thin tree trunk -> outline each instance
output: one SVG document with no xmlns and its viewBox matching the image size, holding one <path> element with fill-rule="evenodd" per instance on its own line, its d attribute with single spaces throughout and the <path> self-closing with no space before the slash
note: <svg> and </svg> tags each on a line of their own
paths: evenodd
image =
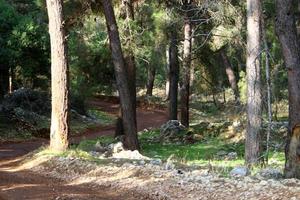
<svg viewBox="0 0 300 200">
<path fill-rule="evenodd" d="M 192 59 L 191 62 L 190 77 L 190 91 L 192 94 L 193 87 L 195 80 L 195 59 Z M 195 43 L 195 39 L 193 36 L 191 39 L 191 44 L 192 48 L 194 47 Z M 193 27 L 192 32 L 191 34 L 194 35 L 194 29 Z M 193 50 L 194 49 L 191 49 L 191 53 Z"/>
<path fill-rule="evenodd" d="M 147 90 L 146 95 L 148 96 L 152 96 L 153 94 L 154 81 L 155 79 L 156 70 L 155 66 L 154 66 L 151 64 L 148 65 L 147 82 Z"/>
<path fill-rule="evenodd" d="M 168 46 L 166 46 L 166 68 L 165 66 L 166 70 L 165 69 L 166 73 L 166 81 L 165 90 L 166 100 L 169 100 L 170 96 L 170 57 L 169 53 L 170 51 L 170 47 Z"/>
<path fill-rule="evenodd" d="M 184 25 L 184 37 L 183 58 L 183 63 L 182 80 L 181 93 L 180 91 L 181 96 L 180 101 L 181 99 L 181 113 L 181 122 L 184 126 L 188 127 L 189 125 L 189 106 L 190 86 L 190 78 L 191 58 L 192 39 L 191 37 L 192 31 L 192 27 L 190 18 L 188 14 L 189 13 L 186 13 Z"/>
<path fill-rule="evenodd" d="M 262 32 L 262 37 L 264 45 L 265 53 L 265 71 L 266 75 L 267 93 L 267 108 L 268 122 L 267 135 L 267 139 L 266 144 L 267 142 L 266 149 L 266 162 L 268 165 L 269 150 L 270 136 L 271 132 L 272 114 L 272 110 L 271 93 L 271 89 L 270 70 L 270 66 L 269 51 L 266 33 L 265 19 L 262 16 L 261 20 Z"/>
<path fill-rule="evenodd" d="M 177 110 L 178 102 L 177 97 L 178 99 L 178 91 L 179 71 L 179 62 L 178 60 L 177 33 L 175 29 L 176 28 L 172 28 L 171 33 L 171 40 L 169 52 L 170 61 L 169 72 L 169 77 L 170 83 L 169 94 L 170 98 L 169 103 L 169 119 L 172 120 L 177 120 L 177 115 L 178 111 Z"/>
<path fill-rule="evenodd" d="M 134 109 L 131 95 L 129 86 L 128 75 L 126 70 L 126 66 L 122 51 L 121 46 L 118 29 L 115 17 L 113 8 L 110 0 L 102 0 L 103 8 L 107 26 L 109 36 L 110 44 L 114 66 L 118 89 L 120 97 L 120 101 L 122 109 L 123 124 L 124 128 L 125 136 L 124 147 L 130 150 L 139 150 L 139 144 L 137 135 L 137 131 L 135 119 L 135 109 Z"/>
<path fill-rule="evenodd" d="M 300 107 L 300 53 L 299 38 L 297 37 L 297 33 L 294 13 L 293 0 L 276 0 L 276 32 L 280 42 L 285 63 L 288 73 L 288 80 L 289 102 L 289 132 L 287 140 L 286 151 L 285 176 L 288 178 L 300 178 L 300 111 L 299 113 Z"/>
<path fill-rule="evenodd" d="M 260 35 L 261 31 L 260 27 L 261 9 L 261 0 L 247 0 L 247 61 L 246 66 L 247 70 L 247 120 L 248 120 L 246 136 L 245 153 L 246 165 L 251 166 L 258 163 L 260 156 L 260 138 L 262 122 L 262 103 L 261 80 L 260 51 Z"/>
<path fill-rule="evenodd" d="M 238 104 L 239 102 L 239 92 L 238 90 L 236 78 L 231 64 L 226 53 L 224 48 L 223 47 L 220 51 L 221 56 L 224 63 L 225 69 L 230 85 L 235 97 L 235 100 Z"/>
<path fill-rule="evenodd" d="M 47 0 L 47 5 L 49 21 L 49 28 L 51 47 L 51 79 L 52 101 L 51 125 L 50 142 L 50 148 L 57 151 L 62 151 L 66 150 L 68 146 L 69 124 L 69 79 L 68 74 L 67 51 L 66 40 L 64 27 L 63 10 L 63 0 Z"/>
<path fill-rule="evenodd" d="M 12 67 L 10 67 L 9 72 L 9 93 L 10 95 L 13 91 L 13 71 Z"/>
</svg>

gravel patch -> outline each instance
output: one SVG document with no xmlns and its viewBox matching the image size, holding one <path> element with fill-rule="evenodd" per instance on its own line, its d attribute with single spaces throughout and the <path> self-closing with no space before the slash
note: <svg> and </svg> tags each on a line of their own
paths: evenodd
<svg viewBox="0 0 300 200">
<path fill-rule="evenodd" d="M 71 157 L 49 157 L 49 161 L 31 169 L 41 174 L 65 180 L 67 180 L 70 185 L 75 184 L 89 183 L 96 187 L 101 186 L 110 187 L 119 191 L 123 190 L 130 191 L 141 194 L 147 199 L 201 200 L 244 200 L 263 200 L 267 199 L 278 200 L 296 200 L 300 199 L 300 181 L 295 179 L 268 179 L 261 176 L 252 176 L 224 178 L 216 174 L 210 174 L 206 169 L 190 170 L 177 169 L 174 167 L 167 167 L 162 162 L 145 161 L 123 162 L 119 160 L 102 160 L 106 163 L 101 164 Z"/>
</svg>

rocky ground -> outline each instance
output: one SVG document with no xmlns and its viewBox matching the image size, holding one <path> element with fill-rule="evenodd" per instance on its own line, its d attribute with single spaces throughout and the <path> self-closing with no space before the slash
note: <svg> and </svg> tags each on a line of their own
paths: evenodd
<svg viewBox="0 0 300 200">
<path fill-rule="evenodd" d="M 44 159 L 48 161 L 33 167 L 31 170 L 44 176 L 57 178 L 67 181 L 69 185 L 88 183 L 94 188 L 101 188 L 105 187 L 117 191 L 127 191 L 127 194 L 132 194 L 132 199 L 136 195 L 143 199 L 155 199 L 206 200 L 215 200 L 213 199 L 231 200 L 235 199 L 240 200 L 244 199 L 263 200 L 263 199 L 294 200 L 300 199 L 300 181 L 295 179 L 274 179 L 266 178 L 260 175 L 239 177 L 229 177 L 225 178 L 216 174 L 210 173 L 208 169 L 185 169 L 177 167 L 170 162 L 163 163 L 158 160 L 137 160 L 131 161 L 120 159 L 105 159 L 97 163 L 84 160 L 70 156 L 68 157 L 55 157 L 51 156 Z"/>
<path fill-rule="evenodd" d="M 215 173 L 211 168 L 189 167 L 175 164 L 171 156 L 165 163 L 158 159 L 151 159 L 136 152 L 125 151 L 119 143 L 106 146 L 100 143 L 96 144 L 94 150 L 89 152 L 88 160 L 80 158 L 76 154 L 67 156 L 56 156 L 49 154 L 36 154 L 32 157 L 26 156 L 25 160 L 21 156 L 35 149 L 43 144 L 46 140 L 39 140 L 34 142 L 6 144 L 0 145 L 0 199 L 59 199 L 63 200 L 76 199 L 127 199 L 137 200 L 144 199 L 173 199 L 188 200 L 205 199 L 209 200 L 222 199 L 238 200 L 243 199 L 262 199 L 295 200 L 300 199 L 300 181 L 295 179 L 282 179 L 280 171 L 273 169 L 265 169 L 256 175 L 250 176 L 245 168 L 236 168 L 226 177 Z M 138 130 L 150 127 L 159 127 L 167 118 L 164 111 L 149 111 L 138 109 Z M 180 127 L 174 131 L 162 131 L 162 135 L 157 139 L 169 142 L 175 142 L 179 139 L 185 144 L 197 139 L 187 134 L 180 135 L 181 138 L 174 137 L 176 131 L 180 134 Z M 93 105 L 104 108 L 104 112 L 117 113 L 118 105 L 100 101 L 94 101 Z M 113 134 L 114 130 L 110 127 L 107 131 L 103 129 L 95 133 L 82 136 L 88 138 L 94 138 L 106 134 Z M 225 159 L 237 156 L 235 152 L 220 152 L 215 155 Z M 241 126 L 233 124 L 231 129 L 236 129 Z M 75 141 L 80 141 L 84 138 L 71 138 Z M 209 132 L 211 125 L 207 124 Z M 222 122 L 220 129 L 224 126 Z"/>
</svg>

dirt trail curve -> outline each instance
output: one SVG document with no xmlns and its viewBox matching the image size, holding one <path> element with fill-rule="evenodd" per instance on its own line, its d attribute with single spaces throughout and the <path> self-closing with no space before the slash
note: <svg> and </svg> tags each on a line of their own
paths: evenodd
<svg viewBox="0 0 300 200">
<path fill-rule="evenodd" d="M 73 199 L 97 199 L 101 200 L 138 199 L 147 199 L 137 194 L 133 194 L 129 192 L 118 192 L 109 188 L 93 188 L 86 184 L 72 186 L 63 181 L 48 177 L 41 176 L 30 171 L 19 168 L 19 163 L 22 158 L 22 156 L 38 148 L 43 145 L 48 144 L 48 140 L 42 139 L 36 139 L 38 140 L 18 143 L 5 143 L 0 145 L 0 200 L 43 200 L 62 199 L 66 200 Z M 137 110 L 137 116 L 138 130 L 142 130 L 146 128 L 154 127 L 158 127 L 166 121 L 168 120 L 165 111 L 156 109 L 152 110 L 146 110 L 139 108 Z M 72 138 L 71 137 L 71 142 L 78 142 L 83 139 L 89 139 L 104 135 L 114 134 L 114 127 L 105 127 L 95 131 L 89 131 L 85 134 Z M 116 102 L 112 103 L 105 100 L 94 99 L 90 102 L 92 105 L 100 110 L 114 114 L 118 113 L 119 106 Z"/>
</svg>

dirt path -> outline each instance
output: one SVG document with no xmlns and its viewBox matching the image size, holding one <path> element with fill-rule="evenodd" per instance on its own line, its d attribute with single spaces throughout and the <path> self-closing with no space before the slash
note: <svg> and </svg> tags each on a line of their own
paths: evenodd
<svg viewBox="0 0 300 200">
<path fill-rule="evenodd" d="M 38 148 L 43 145 L 48 144 L 48 141 L 44 139 L 38 139 L 30 142 L 0 144 L 0 200 L 4 199 L 15 200 L 27 200 L 65 199 L 100 199 L 114 200 L 125 199 L 148 199 L 137 194 L 134 194 L 130 192 L 122 191 L 117 192 L 109 188 L 94 188 L 91 186 L 86 184 L 76 185 L 69 185 L 65 182 L 60 180 L 35 174 L 28 170 L 20 168 L 19 166 L 22 156 Z M 138 130 L 142 130 L 146 128 L 154 127 L 158 127 L 167 120 L 167 116 L 163 110 L 149 110 L 137 109 L 138 126 Z M 85 134 L 77 137 L 71 138 L 71 143 L 82 141 L 80 140 L 94 138 L 103 135 L 114 134 L 114 127 L 111 126 L 102 128 L 96 131 L 89 131 Z M 101 110 L 112 114 L 116 114 L 119 108 L 118 104 L 105 101 L 93 100 L 92 104 Z"/>
</svg>

